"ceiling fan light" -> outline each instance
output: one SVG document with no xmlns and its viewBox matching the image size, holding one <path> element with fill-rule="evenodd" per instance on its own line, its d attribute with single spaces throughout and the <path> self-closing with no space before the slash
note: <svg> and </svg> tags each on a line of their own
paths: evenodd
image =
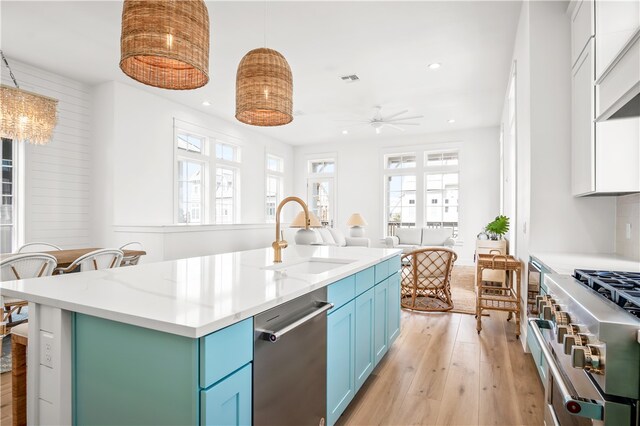
<svg viewBox="0 0 640 426">
<path fill-rule="evenodd" d="M 238 67 L 236 78 L 236 119 L 246 124 L 258 126 L 278 126 L 288 124 L 293 120 L 292 105 L 293 82 L 291 69 L 283 55 L 273 49 L 259 48 L 250 51 L 242 59 Z"/>
<path fill-rule="evenodd" d="M 209 80 L 209 17 L 206 5 L 203 0 L 124 0 L 122 16 L 121 51 L 120 69 L 130 77 L 144 84 L 161 88 L 179 90 L 194 89 L 206 85 Z"/>
</svg>

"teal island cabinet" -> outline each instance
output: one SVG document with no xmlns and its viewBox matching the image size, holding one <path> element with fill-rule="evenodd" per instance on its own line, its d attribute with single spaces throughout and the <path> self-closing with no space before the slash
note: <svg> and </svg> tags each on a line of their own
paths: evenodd
<svg viewBox="0 0 640 426">
<path fill-rule="evenodd" d="M 109 424 L 114 425 L 247 425 L 251 423 L 251 405 L 253 342 L 253 318 L 247 319 L 199 339 L 194 339 L 76 313 L 73 320 L 74 346 L 73 374 L 74 424 L 81 425 Z"/>
<path fill-rule="evenodd" d="M 328 288 L 328 300 L 335 305 L 329 312 L 327 322 L 327 425 L 334 425 L 373 370 L 386 353 L 399 334 L 400 328 L 400 256 L 394 257 L 332 284 Z"/>
</svg>

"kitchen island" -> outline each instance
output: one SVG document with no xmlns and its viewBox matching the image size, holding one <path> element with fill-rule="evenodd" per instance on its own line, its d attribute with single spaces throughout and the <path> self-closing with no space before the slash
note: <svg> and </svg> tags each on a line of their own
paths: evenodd
<svg viewBox="0 0 640 426">
<path fill-rule="evenodd" d="M 52 423 L 65 424 L 216 424 L 229 422 L 251 423 L 251 365 L 253 354 L 253 316 L 326 286 L 329 300 L 333 305 L 328 322 L 335 318 L 336 326 L 350 328 L 347 332 L 327 327 L 327 339 L 350 339 L 328 345 L 341 353 L 327 353 L 327 423 L 334 423 L 399 332 L 399 250 L 347 247 L 293 246 L 283 252 L 283 263 L 273 265 L 271 248 L 177 260 L 116 269 L 1 283 L 2 295 L 27 299 L 30 303 L 28 392 L 28 416 L 30 424 Z M 363 325 L 369 329 L 371 338 L 361 343 L 373 359 L 359 371 L 356 332 Z M 359 321 L 354 311 L 358 301 L 372 296 L 372 307 L 378 307 L 368 323 Z M 339 317 L 350 317 L 351 321 L 337 321 Z"/>
</svg>

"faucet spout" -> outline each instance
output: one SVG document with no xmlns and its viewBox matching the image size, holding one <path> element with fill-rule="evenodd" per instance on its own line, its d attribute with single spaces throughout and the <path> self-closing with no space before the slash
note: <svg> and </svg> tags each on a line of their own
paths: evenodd
<svg viewBox="0 0 640 426">
<path fill-rule="evenodd" d="M 276 238 L 272 245 L 274 252 L 274 263 L 278 263 L 282 262 L 282 249 L 287 248 L 289 244 L 284 239 L 283 233 L 281 230 L 280 214 L 283 206 L 292 201 L 297 202 L 303 209 L 305 217 L 305 229 L 309 229 L 310 221 L 308 206 L 300 197 L 291 196 L 282 200 L 279 204 L 276 211 Z"/>
</svg>

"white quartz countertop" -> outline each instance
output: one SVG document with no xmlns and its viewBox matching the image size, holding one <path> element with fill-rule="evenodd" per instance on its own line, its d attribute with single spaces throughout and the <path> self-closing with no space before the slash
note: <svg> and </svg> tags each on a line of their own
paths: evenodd
<svg viewBox="0 0 640 426">
<path fill-rule="evenodd" d="M 291 246 L 283 251 L 283 265 L 310 258 L 342 259 L 351 263 L 314 275 L 277 272 L 263 268 L 273 265 L 273 250 L 269 248 L 145 264 L 136 266 L 32 279 L 0 282 L 0 293 L 5 296 L 18 298 L 45 305 L 193 338 L 198 338 L 322 287 L 401 253 L 401 250 L 357 247 L 303 246 Z"/>
<path fill-rule="evenodd" d="M 595 254 L 573 253 L 533 253 L 532 256 L 548 268 L 558 274 L 567 275 L 573 275 L 574 269 L 608 270 L 619 271 L 636 272 L 640 272 L 640 262 L 626 258 L 616 254 Z"/>
</svg>

